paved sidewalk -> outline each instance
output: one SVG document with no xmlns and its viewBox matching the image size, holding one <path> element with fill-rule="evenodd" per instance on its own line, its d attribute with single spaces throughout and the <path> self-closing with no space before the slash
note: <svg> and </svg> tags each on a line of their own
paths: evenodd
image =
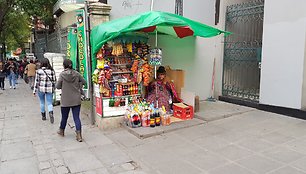
<svg viewBox="0 0 306 174">
<path fill-rule="evenodd" d="M 83 174 L 212 174 L 306 174 L 306 121 L 245 107 L 242 111 L 239 106 L 221 102 L 209 103 L 201 109 L 203 118 L 216 117 L 203 124 L 166 133 L 144 139 L 140 139 L 130 133 L 125 129 L 121 128 L 108 131 L 101 131 L 94 126 L 90 126 L 88 117 L 82 117 L 83 131 L 85 141 L 80 143 L 75 140 L 73 128 L 67 128 L 65 138 L 59 137 L 56 133 L 59 123 L 59 106 L 55 107 L 56 120 L 53 125 L 46 121 L 41 121 L 41 117 L 39 112 L 38 99 L 31 96 L 31 92 L 25 84 L 21 83 L 16 90 L 8 89 L 0 93 L 0 153 L 0 174 L 35 174 L 39 173 L 46 174 L 62 174 L 66 173 Z M 69 120 L 69 124 L 73 126 L 73 121 Z"/>
<path fill-rule="evenodd" d="M 54 110 L 55 119 L 55 123 L 51 124 L 48 120 L 43 122 L 40 115 L 38 98 L 33 96 L 30 89 L 22 80 L 18 80 L 20 83 L 16 89 L 7 89 L 4 91 L 0 90 L 0 143 L 0 173 L 3 174 L 64 174 L 68 173 L 89 174 L 101 174 L 124 173 L 131 171 L 135 172 L 144 173 L 129 156 L 107 137 L 96 127 L 91 125 L 88 117 L 82 118 L 84 143 L 75 141 L 74 124 L 70 116 L 69 125 L 66 129 L 66 137 L 61 137 L 56 134 L 59 125 L 60 117 L 60 107 L 56 106 Z M 6 88 L 8 83 L 6 80 Z"/>
</svg>

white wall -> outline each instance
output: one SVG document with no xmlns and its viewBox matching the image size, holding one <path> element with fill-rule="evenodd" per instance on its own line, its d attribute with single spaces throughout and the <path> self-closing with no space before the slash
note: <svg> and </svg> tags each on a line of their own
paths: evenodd
<svg viewBox="0 0 306 174">
<path fill-rule="evenodd" d="M 111 20 L 122 17 L 132 15 L 150 10 L 150 0 L 108 0 L 108 5 L 112 5 L 112 9 L 110 13 L 110 18 Z"/>
<path fill-rule="evenodd" d="M 112 5 L 112 8 L 110 16 L 111 20 L 114 19 L 118 18 L 148 11 L 150 11 L 151 5 L 151 0 L 108 0 L 108 5 Z M 154 0 L 153 10 L 158 11 L 162 11 L 174 13 L 175 11 L 175 0 Z"/>
<path fill-rule="evenodd" d="M 302 85 L 305 80 L 303 76 L 305 55 L 305 42 L 306 20 L 306 0 L 295 0 L 294 2 L 291 0 L 265 0 L 265 6 L 263 44 L 261 77 L 260 96 L 260 103 L 265 104 L 300 109 L 302 108 L 302 97 L 303 89 Z"/>
<path fill-rule="evenodd" d="M 304 65 L 303 80 L 302 95 L 302 104 L 301 109 L 305 110 L 306 108 L 306 67 L 305 69 L 306 65 L 306 30 L 305 32 L 305 40 L 304 44 L 305 42 L 304 53 Z"/>
</svg>

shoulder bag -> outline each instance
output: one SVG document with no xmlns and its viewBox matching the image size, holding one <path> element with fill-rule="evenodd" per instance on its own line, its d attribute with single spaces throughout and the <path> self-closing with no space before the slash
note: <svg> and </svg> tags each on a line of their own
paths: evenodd
<svg viewBox="0 0 306 174">
<path fill-rule="evenodd" d="M 51 81 L 52 85 L 53 93 L 55 90 L 55 82 L 51 80 L 53 79 L 50 78 L 50 75 L 49 77 L 45 70 L 42 69 L 50 81 Z M 52 70 L 51 69 L 51 71 L 52 71 Z"/>
</svg>

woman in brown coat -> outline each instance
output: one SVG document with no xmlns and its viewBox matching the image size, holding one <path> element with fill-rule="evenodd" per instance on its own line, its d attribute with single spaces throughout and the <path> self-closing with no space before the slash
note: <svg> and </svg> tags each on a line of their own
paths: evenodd
<svg viewBox="0 0 306 174">
<path fill-rule="evenodd" d="M 33 90 L 34 86 L 34 83 L 36 71 L 36 66 L 33 61 L 34 60 L 30 60 L 30 64 L 27 65 L 25 69 L 25 73 L 27 76 L 29 81 L 29 85 L 32 90 Z"/>
</svg>

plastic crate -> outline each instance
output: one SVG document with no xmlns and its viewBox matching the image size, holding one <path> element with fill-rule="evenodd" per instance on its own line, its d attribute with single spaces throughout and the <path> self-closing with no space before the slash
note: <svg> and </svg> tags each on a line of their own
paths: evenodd
<svg viewBox="0 0 306 174">
<path fill-rule="evenodd" d="M 188 105 L 186 105 L 182 103 L 174 103 L 173 106 L 173 113 L 174 117 L 179 118 L 183 120 L 193 119 L 194 114 L 193 107 Z"/>
</svg>

